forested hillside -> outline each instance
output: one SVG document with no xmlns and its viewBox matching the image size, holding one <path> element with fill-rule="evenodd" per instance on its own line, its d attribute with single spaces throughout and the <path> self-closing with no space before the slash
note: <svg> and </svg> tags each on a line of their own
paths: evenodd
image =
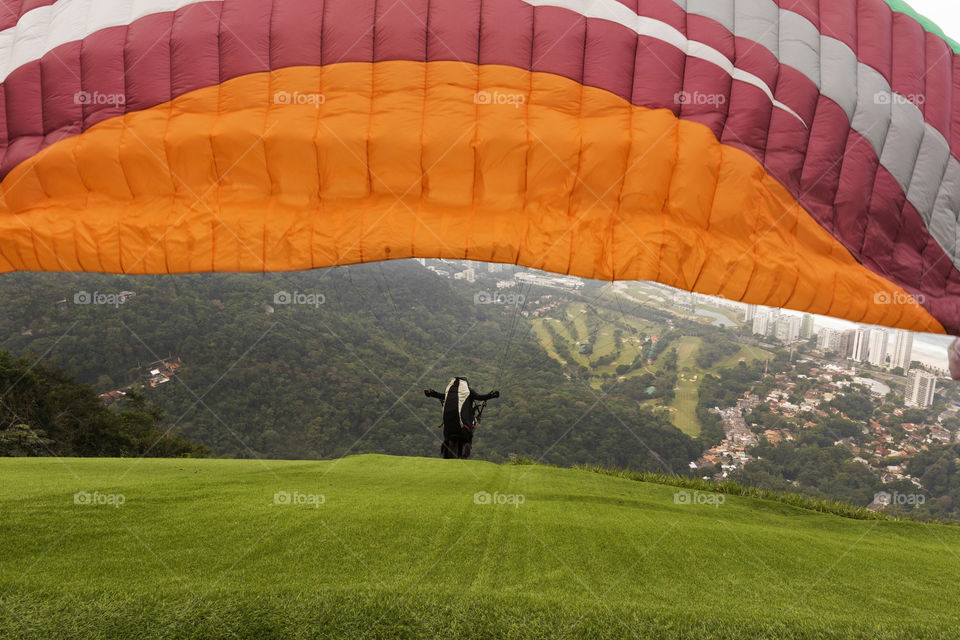
<svg viewBox="0 0 960 640">
<path fill-rule="evenodd" d="M 91 387 L 76 382 L 63 372 L 45 363 L 12 358 L 8 353 L 0 351 L 0 456 L 111 456 L 116 457 L 147 456 L 152 457 L 205 456 L 206 450 L 160 429 L 163 419 L 163 412 L 150 404 L 145 397 L 133 391 L 111 407 L 104 406 Z"/>
<path fill-rule="evenodd" d="M 41 356 L 103 393 L 147 381 L 152 363 L 161 359 L 181 365 L 168 383 L 143 389 L 146 396 L 166 413 L 165 427 L 225 457 L 329 458 L 355 452 L 434 456 L 438 447 L 439 404 L 422 396 L 423 387 L 442 387 L 453 374 L 466 374 L 482 392 L 499 386 L 504 396 L 489 406 L 475 444 L 475 456 L 499 461 L 514 453 L 556 464 L 588 462 L 681 472 L 702 450 L 697 441 L 674 429 L 666 412 L 640 407 L 628 397 L 603 393 L 567 373 L 543 350 L 514 306 L 473 304 L 476 286 L 439 279 L 415 262 L 396 262 L 290 274 L 135 277 L 57 274 L 9 274 L 0 279 L 4 313 L 0 315 L 0 346 L 16 355 Z"/>
</svg>

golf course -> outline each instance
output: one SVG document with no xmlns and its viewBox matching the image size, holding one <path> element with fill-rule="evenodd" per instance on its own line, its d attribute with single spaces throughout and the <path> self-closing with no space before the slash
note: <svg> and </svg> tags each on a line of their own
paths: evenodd
<svg viewBox="0 0 960 640">
<path fill-rule="evenodd" d="M 421 638 L 633 638 L 646 639 L 955 638 L 960 632 L 960 613 L 954 605 L 960 588 L 960 528 L 907 522 L 849 519 L 764 500 L 691 492 L 573 469 L 366 455 L 326 462 L 172 459 L 3 459 L 0 499 L 0 638 Z"/>
</svg>

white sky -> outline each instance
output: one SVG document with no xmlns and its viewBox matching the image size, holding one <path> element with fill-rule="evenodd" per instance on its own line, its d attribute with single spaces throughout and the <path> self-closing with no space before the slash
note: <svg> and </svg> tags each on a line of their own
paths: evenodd
<svg viewBox="0 0 960 640">
<path fill-rule="evenodd" d="M 908 4 L 914 8 L 917 12 L 933 21 L 951 38 L 960 42 L 960 3 L 955 0 L 907 0 Z"/>
</svg>

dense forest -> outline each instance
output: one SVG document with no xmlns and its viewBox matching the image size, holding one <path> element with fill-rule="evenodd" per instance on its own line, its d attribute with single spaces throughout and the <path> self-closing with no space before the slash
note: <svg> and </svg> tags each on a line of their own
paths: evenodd
<svg viewBox="0 0 960 640">
<path fill-rule="evenodd" d="M 57 274 L 9 274 L 0 279 L 0 296 L 5 303 L 0 323 L 1 348 L 31 359 L 40 357 L 101 392 L 143 384 L 156 361 L 176 362 L 181 368 L 169 382 L 141 392 L 166 415 L 164 428 L 221 456 L 272 458 L 330 458 L 358 452 L 435 456 L 439 447 L 439 404 L 422 396 L 423 387 L 442 387 L 451 376 L 465 373 L 482 392 L 499 387 L 504 397 L 488 406 L 474 446 L 475 456 L 497 461 L 514 454 L 561 465 L 587 462 L 680 473 L 701 451 L 700 443 L 675 429 L 665 411 L 639 407 L 625 392 L 601 393 L 547 357 L 514 306 L 473 304 L 479 286 L 438 278 L 415 262 L 396 262 L 290 274 L 139 277 Z"/>
<path fill-rule="evenodd" d="M 144 396 L 134 391 L 110 407 L 105 407 L 92 387 L 76 382 L 63 372 L 45 363 L 12 358 L 8 353 L 0 352 L 0 456 L 99 456 L 134 457 L 204 456 L 207 452 L 203 446 L 196 446 L 162 430 L 163 412 L 150 404 Z"/>
</svg>

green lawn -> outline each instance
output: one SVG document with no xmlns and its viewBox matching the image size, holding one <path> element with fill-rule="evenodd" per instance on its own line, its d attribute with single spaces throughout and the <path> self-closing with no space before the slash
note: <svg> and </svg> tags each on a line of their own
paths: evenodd
<svg viewBox="0 0 960 640">
<path fill-rule="evenodd" d="M 672 421 L 676 427 L 685 433 L 694 437 L 698 436 L 700 432 L 700 425 L 696 415 L 696 408 L 698 401 L 698 391 L 702 374 L 696 364 L 696 356 L 702 342 L 702 338 L 685 336 L 679 339 L 675 346 L 678 356 L 678 384 L 673 401 L 670 405 L 672 410 Z M 684 371 L 687 367 L 691 371 Z"/>
<path fill-rule="evenodd" d="M 773 356 L 770 352 L 750 345 L 742 345 L 738 352 L 719 361 L 708 370 L 700 370 L 696 363 L 696 356 L 703 338 L 687 336 L 680 339 L 657 358 L 652 367 L 640 367 L 630 372 L 627 377 L 638 376 L 661 368 L 665 354 L 675 347 L 678 353 L 678 366 L 680 377 L 674 400 L 669 405 L 674 425 L 685 433 L 694 437 L 700 434 L 700 424 L 696 417 L 699 385 L 705 373 L 715 373 L 721 369 L 733 367 L 741 360 L 748 362 L 767 359 Z M 611 353 L 614 346 L 613 332 L 615 328 L 610 320 L 618 320 L 634 328 L 640 333 L 651 333 L 663 328 L 625 314 L 616 314 L 608 310 L 602 310 L 601 317 L 606 321 L 597 338 L 592 356 L 584 356 L 576 353 L 576 345 L 563 323 L 549 319 L 534 319 L 533 325 L 540 342 L 552 358 L 566 365 L 553 348 L 552 341 L 543 324 L 549 321 L 557 331 L 571 342 L 575 364 L 590 366 L 590 361 Z M 624 330 L 623 347 L 619 357 L 614 363 L 600 367 L 590 368 L 595 377 L 591 383 L 599 389 L 603 383 L 599 375 L 614 374 L 618 365 L 631 364 L 640 352 L 639 346 L 632 341 L 633 336 Z M 571 303 L 566 308 L 567 317 L 577 325 L 578 332 L 583 336 L 589 335 L 582 311 L 587 307 L 581 303 Z M 631 293 L 640 295 L 636 290 Z"/>
<path fill-rule="evenodd" d="M 586 341 L 590 333 L 582 312 L 588 307 L 582 303 L 570 303 L 565 310 L 568 320 L 576 326 L 580 340 L 575 340 L 563 322 L 548 318 L 536 318 L 531 321 L 535 333 L 550 357 L 562 364 L 569 364 L 562 359 L 553 347 L 552 338 L 545 328 L 545 323 L 549 323 L 564 338 L 570 343 L 574 364 L 589 367 L 594 375 L 615 374 L 617 367 L 622 364 L 631 365 L 636 357 L 642 351 L 640 345 L 634 341 L 635 336 L 623 328 L 622 347 L 619 357 L 611 364 L 598 367 L 590 367 L 590 362 L 614 352 L 615 345 L 614 332 L 617 328 L 613 321 L 618 321 L 634 329 L 639 333 L 648 333 L 657 327 L 651 323 L 641 319 L 607 310 L 601 310 L 601 328 L 594 340 L 593 352 L 589 355 L 578 354 L 577 343 Z M 628 377 L 643 374 L 642 369 L 629 372 Z M 603 381 L 597 379 L 592 383 L 599 388 Z"/>
<path fill-rule="evenodd" d="M 773 358 L 773 354 L 768 351 L 752 345 L 742 345 L 739 352 L 721 360 L 710 370 L 714 372 L 719 370 L 736 366 L 741 359 L 748 363 L 758 360 L 762 361 Z"/>
<path fill-rule="evenodd" d="M 561 330 L 561 325 L 549 319 L 538 319 L 533 320 L 531 323 L 533 330 L 537 337 L 541 345 L 551 358 L 559 362 L 563 363 L 562 359 L 556 351 L 554 347 L 552 338 L 545 326 L 545 322 L 553 322 L 556 329 Z"/>
<path fill-rule="evenodd" d="M 700 435 L 700 425 L 695 413 L 699 398 L 698 394 L 699 386 L 699 374 L 681 373 L 674 399 L 670 406 L 673 410 L 672 415 L 672 422 L 680 430 L 694 438 Z"/>
<path fill-rule="evenodd" d="M 576 327 L 580 340 L 584 341 L 588 339 L 590 333 L 585 320 L 585 312 L 587 305 L 580 303 L 572 303 L 567 306 L 566 310 L 569 319 L 573 322 Z"/>
<path fill-rule="evenodd" d="M 801 510 L 783 504 L 729 496 L 719 505 L 676 503 L 674 489 L 573 470 L 364 455 L 331 462 L 192 460 L 99 460 L 3 459 L 0 463 L 0 637 L 13 638 L 628 638 L 659 639 L 954 638 L 960 635 L 960 611 L 954 606 L 960 586 L 960 529 L 935 525 L 853 520 Z M 122 497 L 122 506 L 74 504 L 75 492 Z M 515 497 L 512 504 L 475 504 L 478 491 Z M 276 493 L 286 496 L 305 504 L 275 504 Z"/>
<path fill-rule="evenodd" d="M 688 367 L 692 369 L 697 369 L 696 356 L 700 346 L 702 343 L 702 339 L 698 337 L 684 336 L 679 339 L 671 348 L 676 348 L 678 359 L 678 371 Z"/>
</svg>

